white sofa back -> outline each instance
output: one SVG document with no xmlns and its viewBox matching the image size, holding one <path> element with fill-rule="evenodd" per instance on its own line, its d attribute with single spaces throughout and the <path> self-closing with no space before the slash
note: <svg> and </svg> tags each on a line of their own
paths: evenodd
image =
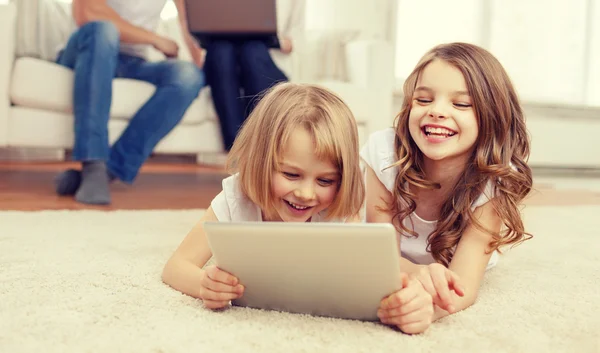
<svg viewBox="0 0 600 353">
<path fill-rule="evenodd" d="M 0 146 L 6 145 L 8 138 L 8 133 L 6 128 L 8 121 L 10 102 L 9 93 L 11 72 L 14 59 L 15 42 L 14 33 L 11 29 L 15 26 L 16 18 L 16 5 L 12 3 L 1 5 L 3 8 L 0 12 Z"/>
</svg>

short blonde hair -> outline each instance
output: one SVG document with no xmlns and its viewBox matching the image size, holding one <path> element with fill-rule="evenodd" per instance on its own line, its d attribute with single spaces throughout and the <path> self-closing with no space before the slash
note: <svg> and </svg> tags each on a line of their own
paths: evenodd
<svg viewBox="0 0 600 353">
<path fill-rule="evenodd" d="M 273 173 L 277 170 L 284 147 L 295 128 L 302 127 L 308 131 L 315 145 L 317 158 L 331 161 L 341 174 L 341 178 L 335 198 L 327 211 L 326 219 L 351 217 L 358 214 L 364 201 L 365 189 L 359 162 L 359 147 L 357 127 L 354 116 L 348 107 L 338 96 L 326 89 L 313 85 L 305 84 L 281 83 L 274 86 L 266 92 L 243 126 L 237 137 L 229 154 L 227 168 L 230 173 L 239 173 L 242 192 L 253 202 L 259 206 L 268 217 L 274 216 L 274 203 L 271 187 Z"/>
</svg>

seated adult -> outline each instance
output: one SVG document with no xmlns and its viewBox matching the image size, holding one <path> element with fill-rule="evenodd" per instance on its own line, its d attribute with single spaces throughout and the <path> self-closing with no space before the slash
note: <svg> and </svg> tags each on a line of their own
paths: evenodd
<svg viewBox="0 0 600 353">
<path fill-rule="evenodd" d="M 288 81 L 287 77 L 274 62 L 269 52 L 269 48 L 264 41 L 228 38 L 211 40 L 206 47 L 206 60 L 204 68 L 208 84 L 211 88 L 212 97 L 219 119 L 226 151 L 231 148 L 239 129 L 256 104 L 258 95 L 278 82 Z M 277 12 L 278 34 L 281 52 L 288 54 L 292 52 L 294 39 L 301 31 L 304 20 L 305 6 L 305 0 L 277 0 Z"/>
<path fill-rule="evenodd" d="M 117 178 L 126 183 L 132 183 L 136 177 L 140 168 L 149 156 L 158 142 L 176 126 L 205 83 L 204 75 L 201 69 L 203 62 L 202 51 L 188 31 L 185 13 L 184 0 L 175 0 L 183 33 L 194 63 L 176 60 L 179 48 L 173 40 L 159 35 L 155 31 L 160 19 L 160 15 L 167 0 L 73 0 L 72 5 L 73 18 L 78 28 L 70 37 L 64 48 L 59 52 L 57 63 L 74 70 L 74 94 L 73 98 L 75 139 L 73 149 L 73 158 L 82 163 L 81 171 L 71 169 L 60 174 L 57 179 L 56 190 L 59 195 L 74 195 L 77 201 L 87 204 L 107 204 L 111 202 L 109 182 Z M 112 93 L 112 82 L 115 77 L 127 78 L 146 81 L 156 86 L 156 92 L 133 116 L 124 132 L 113 145 L 109 146 L 108 130 Z M 146 62 L 145 55 L 150 45 L 166 55 L 166 60 L 158 62 Z"/>
</svg>

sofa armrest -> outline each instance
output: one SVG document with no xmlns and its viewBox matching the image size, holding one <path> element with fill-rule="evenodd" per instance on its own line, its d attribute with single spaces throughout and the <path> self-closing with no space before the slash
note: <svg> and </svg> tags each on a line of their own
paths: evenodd
<svg viewBox="0 0 600 353">
<path fill-rule="evenodd" d="M 0 4 L 0 146 L 6 146 L 8 139 L 8 118 L 10 103 L 9 93 L 15 52 L 16 22 L 16 6 L 13 2 L 6 4 Z"/>
<path fill-rule="evenodd" d="M 349 43 L 345 46 L 346 67 L 349 82 L 360 86 L 381 88 L 383 90 L 393 90 L 395 69 L 393 61 L 393 46 L 384 40 L 357 40 Z"/>
<path fill-rule="evenodd" d="M 345 52 L 348 81 L 358 89 L 362 87 L 362 95 L 364 99 L 360 102 L 367 105 L 363 110 L 370 109 L 361 117 L 369 128 L 364 132 L 368 134 L 392 126 L 394 117 L 393 106 L 393 99 L 395 79 L 395 66 L 393 60 L 393 45 L 383 40 L 372 39 L 368 40 L 358 40 L 348 43 L 345 48 Z"/>
</svg>

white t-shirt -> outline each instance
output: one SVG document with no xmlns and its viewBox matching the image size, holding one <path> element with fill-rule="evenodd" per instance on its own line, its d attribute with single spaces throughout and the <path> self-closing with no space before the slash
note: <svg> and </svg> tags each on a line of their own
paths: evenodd
<svg viewBox="0 0 600 353">
<path fill-rule="evenodd" d="M 122 18 L 132 24 L 150 31 L 155 32 L 161 19 L 161 13 L 165 5 L 167 0 L 107 0 L 106 3 L 111 8 Z M 146 58 L 147 56 L 149 45 L 143 44 L 133 44 L 120 42 L 120 52 L 131 55 Z M 56 49 L 57 55 L 60 50 L 64 49 L 70 37 L 67 37 Z M 71 26 L 73 30 L 77 30 L 77 26 L 73 17 L 71 17 Z"/>
<path fill-rule="evenodd" d="M 252 202 L 241 190 L 238 173 L 224 179 L 222 183 L 222 191 L 212 200 L 211 205 L 213 211 L 220 222 L 263 222 L 262 212 L 259 206 Z M 325 220 L 326 209 L 311 217 L 311 222 L 344 222 L 344 220 L 337 219 Z"/>
<path fill-rule="evenodd" d="M 161 18 L 161 13 L 165 5 L 167 0 L 107 0 L 106 3 L 125 20 L 134 25 L 145 29 L 152 32 L 155 32 Z M 147 51 L 148 45 L 142 44 L 131 44 L 121 42 L 120 47 L 120 52 L 127 54 L 145 58 Z"/>
<path fill-rule="evenodd" d="M 395 180 L 398 172 L 396 167 L 384 169 L 395 163 L 395 152 L 394 147 L 395 131 L 391 128 L 387 129 L 378 131 L 371 134 L 367 142 L 361 150 L 360 154 L 362 158 L 373 170 L 379 179 L 389 192 L 393 192 Z M 402 236 L 400 243 L 401 252 L 404 257 L 418 264 L 428 264 L 436 262 L 431 253 L 427 251 L 427 239 L 431 233 L 436 229 L 437 221 L 427 221 L 420 218 L 414 211 L 408 218 L 404 220 L 404 225 L 410 228 L 412 219 L 413 230 L 419 235 L 417 237 L 411 236 Z M 488 202 L 493 194 L 493 186 L 490 181 L 480 198 L 476 199 L 471 208 L 474 209 Z M 498 260 L 498 253 L 494 252 L 489 261 L 487 268 L 494 267 Z"/>
</svg>

